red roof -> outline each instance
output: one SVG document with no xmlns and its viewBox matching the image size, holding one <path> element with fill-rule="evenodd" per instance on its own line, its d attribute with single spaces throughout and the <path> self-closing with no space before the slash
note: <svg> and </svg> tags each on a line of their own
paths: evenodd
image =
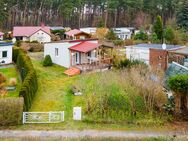
<svg viewBox="0 0 188 141">
<path fill-rule="evenodd" d="M 93 43 L 85 41 L 86 42 L 82 42 L 69 48 L 71 50 L 77 51 L 80 52 L 86 53 L 95 49 L 99 47 L 100 45 L 97 43 Z"/>
<path fill-rule="evenodd" d="M 75 30 L 71 30 L 65 33 L 66 35 L 71 36 L 76 35 L 82 33 L 88 34 L 84 32 L 77 29 L 73 29 Z"/>
<path fill-rule="evenodd" d="M 22 36 L 20 37 L 24 36 L 25 37 L 29 37 L 38 31 L 41 30 L 45 32 L 50 35 L 50 28 L 46 26 L 42 27 L 44 26 L 23 26 L 19 27 L 14 27 L 13 32 L 13 36 L 15 37 L 16 36 L 17 37 Z"/>
</svg>

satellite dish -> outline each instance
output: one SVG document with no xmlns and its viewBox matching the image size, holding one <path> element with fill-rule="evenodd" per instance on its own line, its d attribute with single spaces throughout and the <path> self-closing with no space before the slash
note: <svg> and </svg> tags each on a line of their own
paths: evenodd
<svg viewBox="0 0 188 141">
<path fill-rule="evenodd" d="M 162 49 L 165 50 L 167 49 L 167 46 L 164 42 L 162 45 Z"/>
</svg>

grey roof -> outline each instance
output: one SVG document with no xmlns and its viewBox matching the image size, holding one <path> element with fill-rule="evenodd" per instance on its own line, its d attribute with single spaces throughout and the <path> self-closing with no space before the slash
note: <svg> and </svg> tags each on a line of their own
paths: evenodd
<svg viewBox="0 0 188 141">
<path fill-rule="evenodd" d="M 170 51 L 177 54 L 188 55 L 188 47 L 185 47 L 174 51 Z"/>
<path fill-rule="evenodd" d="M 136 44 L 138 45 L 133 45 L 133 47 L 138 47 L 147 48 L 158 49 L 162 49 L 162 44 Z M 177 49 L 182 47 L 184 46 L 178 45 L 166 45 L 166 49 L 169 50 Z"/>
<path fill-rule="evenodd" d="M 9 43 L 5 42 L 0 42 L 0 46 L 12 46 L 14 44 L 11 42 L 7 42 Z"/>
<path fill-rule="evenodd" d="M 54 26 L 49 28 L 52 30 L 61 30 L 66 29 L 64 27 L 60 26 Z"/>
</svg>

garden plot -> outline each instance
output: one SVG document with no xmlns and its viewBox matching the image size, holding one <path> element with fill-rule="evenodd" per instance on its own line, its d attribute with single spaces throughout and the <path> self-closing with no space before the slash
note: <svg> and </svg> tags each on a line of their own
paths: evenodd
<svg viewBox="0 0 188 141">
<path fill-rule="evenodd" d="M 6 97 L 18 97 L 19 95 L 19 91 L 21 84 L 20 80 L 19 73 L 15 67 L 13 65 L 12 67 L 2 68 L 0 68 L 0 72 L 4 78 L 5 79 L 3 83 L 2 81 L 2 87 L 3 91 L 1 91 L 1 96 Z"/>
</svg>

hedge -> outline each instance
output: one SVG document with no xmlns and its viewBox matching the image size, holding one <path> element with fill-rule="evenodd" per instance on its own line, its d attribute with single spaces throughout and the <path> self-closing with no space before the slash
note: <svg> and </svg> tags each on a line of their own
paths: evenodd
<svg viewBox="0 0 188 141">
<path fill-rule="evenodd" d="M 34 98 L 38 88 L 38 84 L 36 72 L 30 59 L 27 55 L 23 50 L 18 48 L 14 48 L 13 51 L 13 60 L 16 64 L 21 76 L 22 81 L 22 85 L 19 94 L 19 96 L 24 98 L 24 111 L 28 111 L 30 109 L 33 99 Z"/>
<path fill-rule="evenodd" d="M 1 98 L 0 101 L 0 124 L 1 126 L 10 125 L 14 125 L 21 124 L 22 115 L 23 109 L 23 98 Z"/>
</svg>

